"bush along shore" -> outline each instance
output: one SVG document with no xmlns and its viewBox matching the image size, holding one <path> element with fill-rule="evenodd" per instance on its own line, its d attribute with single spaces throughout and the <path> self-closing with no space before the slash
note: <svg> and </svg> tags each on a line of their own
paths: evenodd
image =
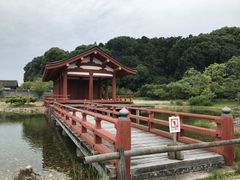
<svg viewBox="0 0 240 180">
<path fill-rule="evenodd" d="M 45 108 L 43 104 L 43 102 L 39 101 L 36 102 L 22 105 L 20 105 L 8 104 L 4 102 L 0 102 L 0 113 L 16 114 L 25 115 L 40 114 L 44 114 L 45 110 Z"/>
</svg>

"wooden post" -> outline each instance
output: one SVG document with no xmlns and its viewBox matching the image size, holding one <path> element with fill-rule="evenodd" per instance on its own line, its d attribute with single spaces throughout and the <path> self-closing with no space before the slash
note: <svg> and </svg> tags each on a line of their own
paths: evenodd
<svg viewBox="0 0 240 180">
<path fill-rule="evenodd" d="M 116 101 L 116 75 L 114 72 L 112 80 L 112 97 L 113 101 Z"/>
<path fill-rule="evenodd" d="M 106 78 L 105 85 L 105 96 L 104 94 L 105 97 L 103 98 L 108 99 L 108 80 Z"/>
<path fill-rule="evenodd" d="M 184 156 L 182 152 L 180 151 L 176 151 L 174 152 L 168 152 L 168 158 L 171 159 L 183 160 L 184 158 Z M 173 133 L 173 142 L 167 146 L 177 146 L 177 144 L 178 136 L 181 131 L 181 128 L 179 133 L 178 131 L 176 132 L 175 130 Z M 181 123 L 180 118 L 179 116 L 179 124 L 180 122 L 179 127 Z M 170 121 L 169 123 L 169 128 L 171 128 L 171 127 L 170 126 Z M 169 122 L 170 120 L 171 116 L 170 118 L 169 116 Z M 170 129 L 170 133 L 171 131 L 171 129 Z M 176 117 L 179 115 L 175 116 Z"/>
<path fill-rule="evenodd" d="M 76 156 L 81 159 L 84 159 L 84 155 L 81 150 L 77 147 L 76 150 Z"/>
<path fill-rule="evenodd" d="M 81 124 L 81 133 L 87 133 L 87 129 L 83 126 Z M 86 114 L 84 113 L 82 113 L 82 121 L 84 122 L 88 121 L 86 119 Z"/>
<path fill-rule="evenodd" d="M 152 122 L 154 118 L 154 112 L 150 111 L 149 114 L 149 118 L 148 127 L 148 131 L 151 132 L 151 129 L 154 128 L 154 123 Z"/>
<path fill-rule="evenodd" d="M 123 148 L 120 148 L 116 150 L 119 152 L 120 159 L 119 157 L 118 168 L 119 176 L 120 180 L 127 180 L 127 176 L 126 172 L 127 174 L 126 167 L 126 163 L 124 154 L 124 150 Z"/>
<path fill-rule="evenodd" d="M 59 91 L 58 95 L 62 95 L 62 76 L 60 76 L 59 79 Z"/>
<path fill-rule="evenodd" d="M 175 133 L 173 133 L 173 141 L 170 145 L 169 143 L 168 146 L 175 146 L 177 143 L 177 134 Z M 177 159 L 176 156 L 176 152 L 168 152 L 168 158 L 171 159 Z"/>
<path fill-rule="evenodd" d="M 89 100 L 93 100 L 93 73 L 90 73 L 89 82 Z"/>
<path fill-rule="evenodd" d="M 99 92 L 98 98 L 101 99 L 102 99 L 102 83 L 101 79 L 98 80 L 99 88 L 98 86 Z"/>
<path fill-rule="evenodd" d="M 68 87 L 67 82 L 67 73 L 64 73 L 63 76 L 63 94 L 64 98 L 67 98 L 67 85 Z"/>
<path fill-rule="evenodd" d="M 140 110 L 137 109 L 136 111 L 136 115 L 139 116 L 140 114 Z M 136 123 L 139 124 L 140 123 L 139 119 L 136 119 Z"/>
<path fill-rule="evenodd" d="M 76 121 L 72 119 L 71 120 L 71 125 L 74 126 L 76 125 Z M 73 116 L 76 116 L 76 112 L 77 111 L 73 110 Z"/>
<path fill-rule="evenodd" d="M 95 133 L 94 134 L 94 144 L 101 144 L 102 142 L 102 138 Z M 94 120 L 95 118 L 95 128 L 97 129 L 101 129 L 101 120 L 99 118 L 95 117 Z"/>
<path fill-rule="evenodd" d="M 233 118 L 231 114 L 231 109 L 227 107 L 224 107 L 223 109 L 222 107 L 221 125 L 221 140 L 229 140 L 234 138 L 234 131 L 233 122 Z M 234 147 L 233 145 L 228 145 L 223 147 L 223 153 L 226 165 L 228 166 L 232 166 L 234 161 L 235 156 L 235 152 Z"/>
<path fill-rule="evenodd" d="M 129 118 L 128 117 L 129 112 L 128 111 L 126 108 L 122 108 L 119 112 L 119 119 L 117 125 L 116 142 L 116 149 L 122 148 L 126 151 L 131 149 L 131 123 Z M 130 157 L 125 157 L 126 167 L 126 179 L 129 180 L 130 180 Z M 117 168 L 117 179 L 121 179 L 124 177 L 120 177 L 119 171 L 118 168 L 120 168 L 120 165 L 118 161 Z"/>
</svg>

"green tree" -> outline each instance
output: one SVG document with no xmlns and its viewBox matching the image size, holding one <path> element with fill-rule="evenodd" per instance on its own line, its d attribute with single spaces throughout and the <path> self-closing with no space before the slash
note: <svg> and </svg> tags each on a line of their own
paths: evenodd
<svg viewBox="0 0 240 180">
<path fill-rule="evenodd" d="M 135 76 L 124 77 L 118 84 L 120 88 L 125 87 L 136 92 L 139 89 L 146 84 L 165 84 L 181 80 L 188 69 L 193 68 L 198 71 L 203 72 L 205 68 L 214 63 L 222 64 L 227 62 L 231 57 L 240 55 L 240 27 L 223 27 L 223 28 L 215 30 L 210 33 L 200 34 L 196 36 L 190 35 L 184 38 L 180 37 L 172 37 L 166 38 L 162 37 L 158 38 L 148 38 L 144 36 L 140 38 L 135 38 L 123 36 L 110 39 L 106 44 L 99 43 L 99 45 L 102 49 L 125 65 L 130 67 L 137 68 L 144 75 L 138 74 L 136 78 Z M 53 62 L 74 56 L 96 45 L 96 44 L 84 45 L 77 46 L 74 51 L 70 52 L 57 48 L 52 48 L 42 55 L 35 58 L 24 67 L 24 81 L 33 81 L 42 76 L 45 65 L 49 62 Z M 218 69 L 208 70 L 212 73 L 205 75 L 210 76 L 213 84 L 210 89 L 220 97 L 224 97 L 223 90 L 224 92 L 223 80 L 214 78 L 216 77 L 225 79 L 225 77 L 213 73 L 221 73 L 221 66 L 219 71 Z M 231 65 L 229 64 L 229 72 L 231 72 Z M 148 71 L 148 75 L 146 76 L 147 71 Z"/>
<path fill-rule="evenodd" d="M 2 97 L 4 89 L 4 88 L 0 83 L 0 97 Z"/>
<path fill-rule="evenodd" d="M 33 81 L 42 76 L 44 69 L 46 64 L 50 62 L 54 62 L 60 60 L 61 60 L 69 56 L 69 54 L 68 52 L 56 47 L 54 47 L 45 52 L 44 55 L 37 57 L 33 58 L 33 60 L 28 63 L 24 68 L 25 73 L 24 74 L 24 81 Z"/>
<path fill-rule="evenodd" d="M 39 80 L 33 82 L 31 88 L 31 90 L 35 91 L 37 94 L 39 98 L 41 98 L 44 92 L 48 90 L 52 89 L 52 82 L 48 81 L 50 82 L 42 82 L 41 79 L 37 79 Z"/>
<path fill-rule="evenodd" d="M 20 87 L 21 89 L 30 90 L 32 86 L 33 82 L 29 81 L 25 81 L 27 82 L 22 83 Z"/>
<path fill-rule="evenodd" d="M 53 86 L 52 82 L 51 81 L 47 82 L 42 82 L 42 81 L 39 77 L 37 80 L 33 81 L 29 82 L 31 81 L 24 82 L 21 86 L 22 89 L 29 89 L 35 92 L 36 92 L 36 93 L 38 96 L 38 98 L 41 98 L 45 91 L 51 90 Z"/>
<path fill-rule="evenodd" d="M 224 96 L 224 89 L 225 89 L 223 85 L 224 85 L 224 82 L 227 76 L 226 64 L 219 64 L 215 63 L 213 64 L 212 64 L 206 68 L 205 69 L 203 73 L 205 75 L 210 77 L 211 79 L 210 89 L 215 93 L 218 98 L 223 98 Z"/>
</svg>

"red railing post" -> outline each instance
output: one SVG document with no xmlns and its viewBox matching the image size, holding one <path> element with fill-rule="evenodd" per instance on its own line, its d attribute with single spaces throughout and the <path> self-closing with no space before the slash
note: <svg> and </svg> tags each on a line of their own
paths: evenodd
<svg viewBox="0 0 240 180">
<path fill-rule="evenodd" d="M 229 140 L 234 138 L 234 130 L 233 121 L 233 117 L 231 114 L 231 109 L 227 107 L 224 107 L 223 109 L 222 107 L 221 125 L 220 124 L 221 128 L 219 129 L 220 131 L 220 139 L 223 140 Z M 234 161 L 235 156 L 235 152 L 234 145 L 227 145 L 223 147 L 223 153 L 226 165 L 228 166 L 232 166 Z"/>
<path fill-rule="evenodd" d="M 153 111 L 149 111 L 149 116 L 148 127 L 148 131 L 151 132 L 151 129 L 154 128 L 154 123 L 153 122 L 154 116 L 154 112 Z"/>
<path fill-rule="evenodd" d="M 85 128 L 81 123 L 81 133 L 87 133 L 87 128 Z M 84 113 L 82 113 L 82 122 L 86 122 L 87 121 L 86 118 L 86 114 Z"/>
<path fill-rule="evenodd" d="M 76 125 L 76 121 L 72 118 L 71 117 L 71 122 L 72 126 L 75 126 Z M 76 115 L 76 111 L 74 109 L 72 112 L 72 116 L 75 117 Z"/>
<path fill-rule="evenodd" d="M 113 107 L 112 116 L 112 117 L 116 117 L 116 114 L 114 114 L 118 111 L 116 111 L 116 107 L 113 106 L 112 109 Z"/>
<path fill-rule="evenodd" d="M 122 108 L 119 112 L 119 116 L 117 124 L 116 142 L 116 146 L 115 146 L 117 149 L 122 148 L 125 150 L 130 150 L 131 148 L 131 123 L 129 118 L 128 117 L 129 112 L 128 111 L 126 108 Z M 126 175 L 128 180 L 132 179 L 131 178 L 130 173 L 130 157 L 125 157 L 126 169 Z M 119 174 L 118 167 L 119 169 L 119 164 L 117 164 L 117 179 L 121 179 L 120 175 Z"/>
<path fill-rule="evenodd" d="M 94 117 L 95 121 L 95 126 L 96 130 L 99 129 L 101 129 L 101 119 L 97 118 L 99 117 Z M 97 144 L 101 144 L 102 142 L 102 138 L 95 133 L 94 134 L 94 143 Z"/>
</svg>

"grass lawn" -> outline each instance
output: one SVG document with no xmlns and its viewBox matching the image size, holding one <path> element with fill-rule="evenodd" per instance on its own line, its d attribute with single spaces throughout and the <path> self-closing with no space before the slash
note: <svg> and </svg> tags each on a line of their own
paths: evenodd
<svg viewBox="0 0 240 180">
<path fill-rule="evenodd" d="M 217 115 L 221 115 L 221 109 L 226 106 L 227 106 L 232 109 L 232 113 L 235 119 L 236 118 L 240 118 L 240 104 L 234 101 L 224 100 L 217 100 L 210 106 L 190 106 L 187 101 L 181 101 L 181 105 L 177 105 L 177 101 L 169 101 L 163 100 L 165 101 L 157 100 L 151 100 L 144 98 L 136 98 L 135 100 L 134 98 L 134 103 L 150 105 L 154 105 L 157 108 L 165 109 L 173 111 L 188 112 L 203 114 Z M 240 145 L 236 145 L 235 153 L 236 153 L 235 163 L 233 167 L 220 169 L 213 172 L 206 178 L 203 178 L 208 180 L 217 179 L 221 180 L 230 179 L 240 179 Z M 203 127 L 205 126 L 210 128 L 211 124 L 208 122 L 198 121 L 194 121 L 193 123 L 194 125 Z M 203 139 L 204 141 L 208 141 L 205 136 L 201 136 L 201 138 L 200 138 L 198 134 L 189 133 L 188 136 L 191 137 L 198 139 L 204 138 Z M 240 127 L 235 125 L 234 129 L 236 138 L 240 138 Z M 212 141 L 212 138 L 208 140 Z"/>
<path fill-rule="evenodd" d="M 179 106 L 178 100 L 174 101 L 176 100 L 171 101 L 169 100 L 151 100 L 144 98 L 135 98 L 133 101 L 138 104 L 155 105 L 156 108 L 166 109 L 174 111 L 190 112 L 204 114 L 220 115 L 221 113 L 221 109 L 226 106 L 227 106 L 232 109 L 232 113 L 234 117 L 240 117 L 240 103 L 239 105 L 236 101 L 224 100 L 226 99 L 221 100 L 217 100 L 210 106 L 193 106 L 189 105 L 187 101 L 181 100 L 180 99 L 181 103 Z"/>
</svg>

